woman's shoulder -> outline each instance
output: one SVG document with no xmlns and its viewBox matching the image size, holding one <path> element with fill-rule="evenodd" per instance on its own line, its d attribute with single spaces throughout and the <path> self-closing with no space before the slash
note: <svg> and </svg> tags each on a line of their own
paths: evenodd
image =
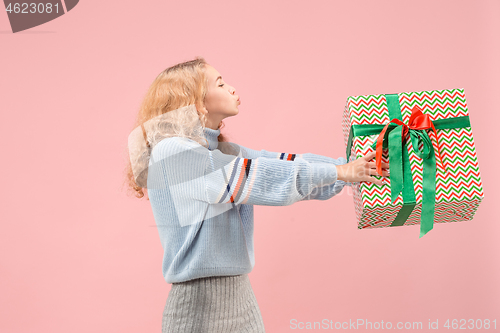
<svg viewBox="0 0 500 333">
<path fill-rule="evenodd" d="M 218 147 L 217 149 L 226 154 L 228 154 L 236 156 L 241 156 L 242 151 L 241 146 L 235 143 L 226 141 L 222 141 L 218 143 Z"/>
<path fill-rule="evenodd" d="M 152 154 L 158 154 L 163 156 L 166 155 L 171 155 L 182 151 L 195 149 L 198 151 L 209 150 L 196 141 L 190 138 L 184 137 L 168 137 L 170 138 L 165 138 L 156 144 L 152 151 Z"/>
</svg>

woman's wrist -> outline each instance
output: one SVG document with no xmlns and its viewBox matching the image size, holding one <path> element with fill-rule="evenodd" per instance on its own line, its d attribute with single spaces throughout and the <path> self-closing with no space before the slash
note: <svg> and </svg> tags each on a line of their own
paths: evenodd
<svg viewBox="0 0 500 333">
<path fill-rule="evenodd" d="M 344 165 L 336 165 L 337 173 L 337 180 L 346 181 L 345 176 L 345 169 Z"/>
</svg>

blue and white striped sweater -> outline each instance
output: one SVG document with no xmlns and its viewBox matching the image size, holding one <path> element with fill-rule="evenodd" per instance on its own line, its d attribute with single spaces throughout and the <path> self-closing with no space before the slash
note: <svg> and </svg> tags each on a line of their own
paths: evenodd
<svg viewBox="0 0 500 333">
<path fill-rule="evenodd" d="M 162 271 L 167 284 L 210 276 L 233 275 L 249 273 L 254 268 L 253 227 L 253 205 L 284 206 L 303 200 L 326 200 L 339 193 L 346 183 L 337 179 L 336 165 L 347 163 L 345 158 L 334 159 L 310 153 L 292 154 L 253 150 L 233 143 L 220 143 L 216 140 L 221 131 L 205 128 L 205 136 L 209 144 L 208 149 L 190 139 L 177 137 L 162 140 L 153 148 L 148 173 L 148 193 L 164 253 Z"/>
</svg>

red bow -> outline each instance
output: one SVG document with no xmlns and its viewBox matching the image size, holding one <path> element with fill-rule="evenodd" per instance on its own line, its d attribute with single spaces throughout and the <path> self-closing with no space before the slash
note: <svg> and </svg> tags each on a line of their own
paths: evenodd
<svg viewBox="0 0 500 333">
<path fill-rule="evenodd" d="M 379 135 L 377 139 L 376 150 L 376 161 L 377 171 L 380 176 L 382 176 L 382 167 L 381 167 L 383 140 L 384 136 L 389 124 L 392 123 L 403 126 L 402 141 L 404 142 L 407 134 L 410 129 L 417 130 L 421 130 L 430 128 L 434 131 L 437 141 L 437 133 L 435 129 L 434 125 L 428 114 L 423 114 L 422 110 L 418 106 L 414 106 L 409 121 L 407 125 L 398 119 L 394 118 L 387 124 L 385 126 Z M 444 166 L 439 149 L 439 144 L 437 147 L 441 163 Z M 418 147 L 414 147 L 414 149 L 418 149 Z"/>
</svg>

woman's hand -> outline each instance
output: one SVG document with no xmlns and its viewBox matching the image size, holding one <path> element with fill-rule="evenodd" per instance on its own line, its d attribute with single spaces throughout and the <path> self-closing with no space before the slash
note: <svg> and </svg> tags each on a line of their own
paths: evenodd
<svg viewBox="0 0 500 333">
<path fill-rule="evenodd" d="M 370 175 L 377 175 L 376 164 L 375 162 L 368 162 L 376 157 L 376 152 L 371 152 L 366 155 L 361 157 L 349 163 L 341 165 L 337 165 L 337 179 L 342 180 L 348 182 L 358 182 L 363 181 L 372 182 L 378 185 L 383 185 L 384 183 L 382 179 L 376 179 Z M 382 168 L 383 176 L 389 176 L 389 163 L 382 163 Z"/>
</svg>

